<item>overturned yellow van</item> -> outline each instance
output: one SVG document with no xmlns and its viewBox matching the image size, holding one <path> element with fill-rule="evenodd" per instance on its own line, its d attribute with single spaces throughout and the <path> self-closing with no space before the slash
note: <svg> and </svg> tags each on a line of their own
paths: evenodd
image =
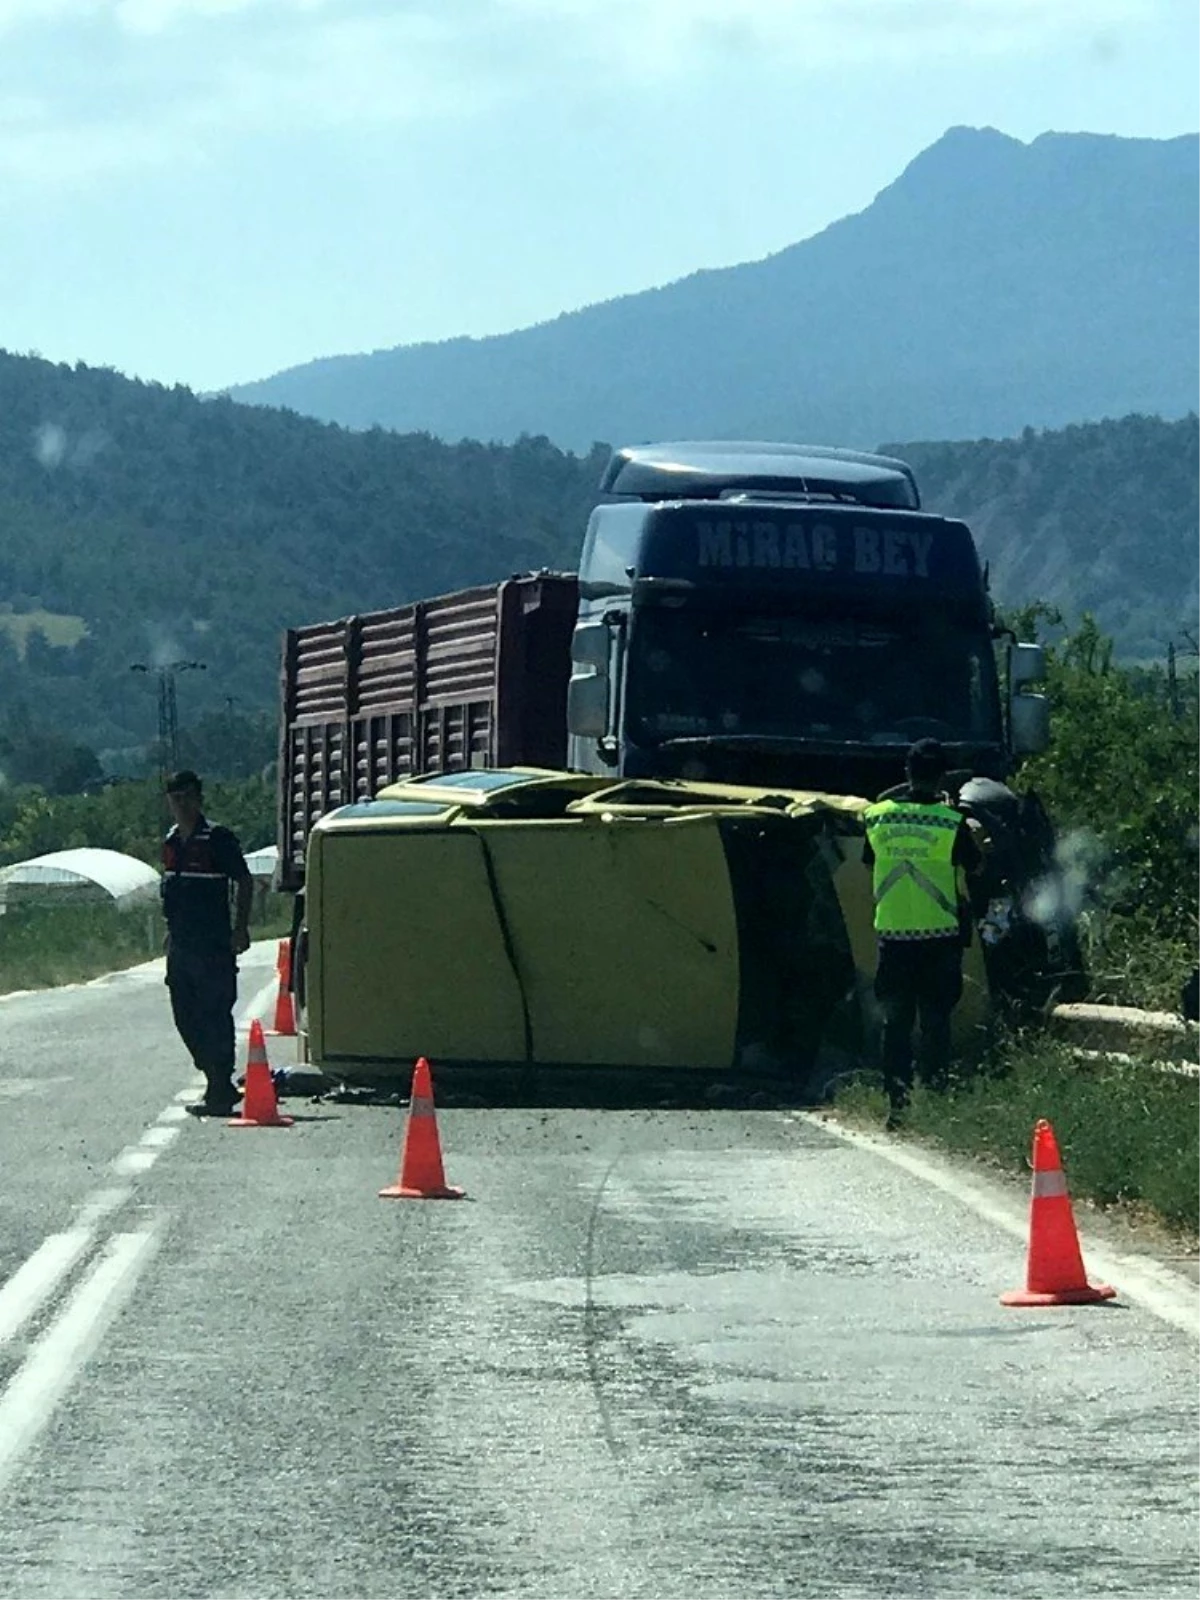
<svg viewBox="0 0 1200 1600">
<path fill-rule="evenodd" d="M 830 1076 L 861 1058 L 870 1028 L 870 980 L 874 967 L 870 875 L 862 864 L 861 798 L 659 780 L 622 780 L 516 767 L 433 775 L 398 784 L 321 817 L 308 838 L 301 988 L 302 1055 L 327 1076 L 356 1085 L 403 1080 L 421 1054 L 444 1068 L 745 1076 L 781 1079 L 796 1095 L 819 1094 Z M 964 997 L 955 1018 L 961 1048 L 987 1015 L 986 983 L 977 945 L 966 952 Z"/>
</svg>

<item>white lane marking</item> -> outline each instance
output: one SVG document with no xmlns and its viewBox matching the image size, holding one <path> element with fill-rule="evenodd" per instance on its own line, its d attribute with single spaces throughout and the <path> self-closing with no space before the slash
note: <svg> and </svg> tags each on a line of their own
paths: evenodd
<svg viewBox="0 0 1200 1600">
<path fill-rule="evenodd" d="M 78 1207 L 68 1229 L 49 1236 L 0 1288 L 0 1347 L 10 1341 L 36 1314 L 92 1246 L 100 1222 L 118 1210 L 133 1193 L 129 1187 L 115 1187 L 97 1191 Z"/>
<path fill-rule="evenodd" d="M 114 1186 L 93 1192 L 77 1210 L 72 1227 L 48 1237 L 0 1288 L 0 1346 L 10 1341 L 40 1309 L 94 1244 L 99 1223 L 119 1209 L 132 1194 L 131 1188 Z M 194 1100 L 199 1090 L 195 1086 L 181 1090 L 142 1134 L 137 1144 L 125 1147 L 111 1163 L 111 1170 L 119 1177 L 128 1178 L 147 1171 L 176 1138 L 187 1115 L 186 1104 Z M 254 995 L 244 1009 L 237 1027 L 244 1030 L 274 997 L 278 980 L 277 973 Z M 124 979 L 161 970 L 162 961 L 104 976 L 108 979 Z M 6 1080 L 11 1085 L 33 1086 L 35 1080 Z M 52 1082 L 66 1082 L 70 1079 L 37 1080 L 39 1086 Z M 89 984 L 66 987 L 94 987 L 96 979 Z M 45 996 L 48 991 L 24 991 Z"/>
<path fill-rule="evenodd" d="M 6 1344 L 33 1316 L 87 1251 L 95 1235 L 95 1227 L 76 1227 L 47 1237 L 37 1249 L 0 1288 L 0 1347 Z"/>
<path fill-rule="evenodd" d="M 178 1137 L 180 1129 L 178 1125 L 167 1125 L 156 1123 L 145 1130 L 141 1136 L 139 1143 L 141 1147 L 160 1151 L 168 1146 Z"/>
<path fill-rule="evenodd" d="M 0 1347 L 7 1343 L 36 1315 L 94 1245 L 99 1224 L 121 1207 L 133 1192 L 128 1186 L 114 1186 L 94 1191 L 78 1208 L 72 1226 L 45 1239 L 0 1288 Z M 142 1134 L 137 1144 L 126 1147 L 110 1164 L 116 1176 L 129 1178 L 149 1170 L 162 1152 L 175 1140 L 187 1115 L 186 1104 L 194 1100 L 199 1090 L 195 1086 L 181 1090 Z M 238 1027 L 243 1030 L 274 999 L 278 978 L 276 973 L 245 1005 Z M 162 959 L 69 988 L 87 988 L 114 981 L 143 978 L 162 972 Z M 69 1082 L 68 1077 L 45 1080 L 16 1079 L 0 1081 L 0 1096 L 38 1091 L 51 1083 Z M 42 996 L 64 990 L 21 990 L 22 995 Z M 14 992 L 0 999 L 19 998 Z"/>
<path fill-rule="evenodd" d="M 1129 1299 L 1162 1320 L 1200 1341 L 1200 1298 L 1195 1285 L 1155 1260 L 1114 1249 L 1078 1231 L 1089 1278 L 1114 1284 L 1120 1297 Z M 835 1120 L 812 1112 L 795 1112 L 794 1116 L 848 1143 L 866 1149 L 935 1188 L 940 1189 L 1016 1239 L 1028 1241 L 1028 1202 L 1011 1199 L 985 1187 L 983 1183 L 943 1166 L 915 1150 L 848 1128 Z"/>
<path fill-rule="evenodd" d="M 124 1186 L 97 1190 L 82 1203 L 76 1214 L 76 1225 L 93 1227 L 119 1209 L 132 1194 L 132 1189 Z"/>
<path fill-rule="evenodd" d="M 68 1300 L 59 1315 L 33 1345 L 27 1357 L 0 1396 L 0 1492 L 5 1489 L 30 1446 L 35 1442 L 129 1297 L 158 1240 L 159 1226 L 154 1223 L 137 1231 L 114 1235 Z"/>
<path fill-rule="evenodd" d="M 128 1146 L 111 1162 L 111 1168 L 118 1176 L 129 1177 L 149 1170 L 158 1159 L 159 1151 L 138 1146 Z"/>
</svg>

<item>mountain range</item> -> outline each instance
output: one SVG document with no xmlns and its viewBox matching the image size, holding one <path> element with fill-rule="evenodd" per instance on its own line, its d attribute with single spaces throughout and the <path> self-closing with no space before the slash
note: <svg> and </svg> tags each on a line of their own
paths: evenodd
<svg viewBox="0 0 1200 1600">
<path fill-rule="evenodd" d="M 273 715 L 282 628 L 426 597 L 538 567 L 573 569 L 608 452 L 604 445 L 578 456 L 532 436 L 511 445 L 447 444 L 425 435 L 349 430 L 292 414 L 130 380 L 109 371 L 0 353 L 0 749 L 7 716 L 65 732 L 112 757 L 153 740 L 156 722 L 154 670 L 180 660 L 204 664 L 178 678 L 179 723 L 191 726 L 202 713 Z M 884 448 L 912 462 L 928 509 L 964 516 L 974 529 L 1000 603 L 1055 602 L 1072 617 L 1091 609 L 1125 655 L 1161 656 L 1182 627 L 1196 628 L 1198 431 L 1196 415 L 1176 421 L 1133 415 L 1117 420 L 996 440 L 890 443 Z"/>
<path fill-rule="evenodd" d="M 762 261 L 707 271 L 497 337 L 456 339 L 318 360 L 228 391 L 238 401 L 286 408 L 349 427 L 425 431 L 443 439 L 517 440 L 522 434 L 545 435 L 564 448 L 586 451 L 595 440 L 707 437 L 813 439 L 869 448 L 881 439 L 976 439 L 1142 412 L 1177 418 L 1196 408 L 1199 376 L 1197 303 L 1199 140 L 1194 134 L 1164 141 L 1049 132 L 1026 144 L 990 128 L 955 127 L 920 154 L 865 209 Z"/>
</svg>

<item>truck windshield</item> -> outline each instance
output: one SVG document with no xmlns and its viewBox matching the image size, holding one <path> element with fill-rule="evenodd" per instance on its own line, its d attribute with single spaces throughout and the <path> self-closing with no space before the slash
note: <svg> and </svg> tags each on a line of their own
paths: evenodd
<svg viewBox="0 0 1200 1600">
<path fill-rule="evenodd" d="M 907 744 L 928 735 L 948 742 L 985 743 L 999 740 L 997 693 L 990 641 L 978 631 L 926 612 L 898 617 L 854 619 L 642 607 L 637 610 L 631 635 L 627 706 L 629 735 L 638 743 L 654 744 L 677 738 L 793 738 L 861 745 Z"/>
</svg>

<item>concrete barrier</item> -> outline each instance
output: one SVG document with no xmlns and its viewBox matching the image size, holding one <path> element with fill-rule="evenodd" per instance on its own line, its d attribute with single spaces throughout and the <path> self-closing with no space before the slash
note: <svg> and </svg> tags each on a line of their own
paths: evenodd
<svg viewBox="0 0 1200 1600">
<path fill-rule="evenodd" d="M 1054 1006 L 1049 1017 L 1049 1031 L 1052 1036 L 1081 1049 L 1106 1053 L 1120 1053 L 1167 1062 L 1194 1064 L 1200 1061 L 1200 1026 L 1170 1012 L 1145 1011 L 1130 1007 L 1081 1003 L 1065 1003 Z"/>
</svg>

